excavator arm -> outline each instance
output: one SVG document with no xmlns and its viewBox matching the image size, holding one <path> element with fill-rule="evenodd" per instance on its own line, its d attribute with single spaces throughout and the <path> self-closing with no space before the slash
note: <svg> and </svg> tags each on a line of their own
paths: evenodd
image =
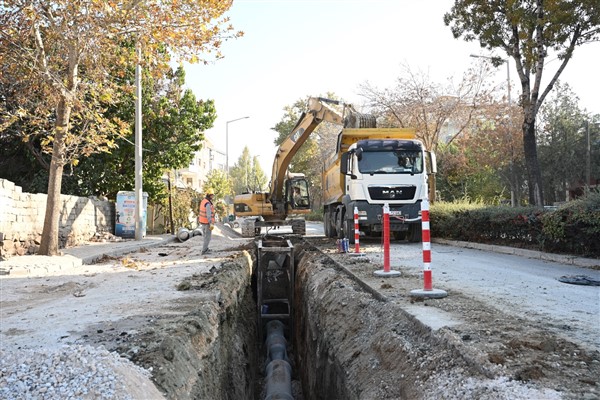
<svg viewBox="0 0 600 400">
<path fill-rule="evenodd" d="M 338 114 L 336 111 L 328 107 L 325 103 L 344 105 L 344 109 L 351 106 L 338 101 L 322 98 L 316 98 L 310 97 L 308 103 L 308 110 L 302 114 L 298 122 L 290 134 L 280 146 L 277 151 L 273 165 L 271 177 L 271 191 L 270 195 L 271 201 L 275 204 L 282 203 L 284 188 L 284 182 L 286 178 L 286 172 L 293 157 L 320 123 L 326 121 L 341 125 L 343 125 L 343 116 Z"/>
</svg>

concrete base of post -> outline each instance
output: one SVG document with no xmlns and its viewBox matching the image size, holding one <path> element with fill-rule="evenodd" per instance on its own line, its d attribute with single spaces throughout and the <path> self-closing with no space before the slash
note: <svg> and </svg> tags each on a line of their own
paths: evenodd
<svg viewBox="0 0 600 400">
<path fill-rule="evenodd" d="M 397 277 L 401 275 L 401 272 L 399 271 L 391 270 L 387 272 L 383 270 L 378 270 L 374 272 L 374 274 L 375 276 L 388 278 L 389 277 Z"/>
<path fill-rule="evenodd" d="M 443 298 L 447 296 L 447 292 L 443 290 L 439 289 L 423 290 L 425 289 L 415 289 L 417 290 L 412 290 L 410 293 L 411 297 L 424 298 L 432 298 L 436 299 L 439 298 Z"/>
</svg>

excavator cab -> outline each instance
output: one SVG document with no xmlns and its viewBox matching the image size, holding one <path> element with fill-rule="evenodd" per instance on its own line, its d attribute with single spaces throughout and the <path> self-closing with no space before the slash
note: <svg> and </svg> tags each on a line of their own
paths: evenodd
<svg viewBox="0 0 600 400">
<path fill-rule="evenodd" d="M 285 189 L 285 196 L 289 212 L 292 213 L 299 210 L 310 210 L 310 198 L 308 188 L 308 183 L 304 177 L 296 177 L 286 180 Z"/>
</svg>

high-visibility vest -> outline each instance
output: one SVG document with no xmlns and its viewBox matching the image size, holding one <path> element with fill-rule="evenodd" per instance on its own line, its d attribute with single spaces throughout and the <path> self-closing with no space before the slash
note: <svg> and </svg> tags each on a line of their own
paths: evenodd
<svg viewBox="0 0 600 400">
<path fill-rule="evenodd" d="M 199 222 L 202 224 L 209 224 L 208 218 L 207 216 L 206 207 L 210 206 L 211 208 L 211 220 L 210 224 L 214 224 L 215 222 L 215 214 L 213 209 L 212 208 L 212 203 L 206 198 L 204 198 L 201 203 L 200 205 L 199 214 Z"/>
</svg>

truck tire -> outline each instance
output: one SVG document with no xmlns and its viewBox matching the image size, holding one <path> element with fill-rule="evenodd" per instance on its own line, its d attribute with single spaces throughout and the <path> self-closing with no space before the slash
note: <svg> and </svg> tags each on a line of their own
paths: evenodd
<svg viewBox="0 0 600 400">
<path fill-rule="evenodd" d="M 255 221 L 252 219 L 248 219 L 244 221 L 243 221 L 241 225 L 241 231 L 242 237 L 246 237 L 253 238 L 255 235 Z"/>
<path fill-rule="evenodd" d="M 339 240 L 344 238 L 344 222 L 343 217 L 344 215 L 343 210 L 339 210 L 336 214 L 335 223 L 335 228 L 336 236 Z"/>
<path fill-rule="evenodd" d="M 408 231 L 395 231 L 397 232 L 393 232 L 394 238 L 397 240 L 406 240 L 407 232 Z"/>
<path fill-rule="evenodd" d="M 335 213 L 332 211 L 328 211 L 327 214 L 328 214 L 329 234 L 328 238 L 333 238 L 337 236 L 337 231 L 335 225 Z"/>
<path fill-rule="evenodd" d="M 421 241 L 422 239 L 422 232 L 421 225 L 422 224 L 419 223 L 415 224 L 411 224 L 409 227 L 408 236 L 408 240 L 411 242 L 416 243 Z"/>
<path fill-rule="evenodd" d="M 329 213 L 326 209 L 324 212 L 323 218 L 323 222 L 324 232 L 325 236 L 329 238 L 332 237 L 331 233 L 331 229 L 329 219 L 330 219 L 329 214 Z"/>
<path fill-rule="evenodd" d="M 291 224 L 292 229 L 292 233 L 304 236 L 306 233 L 306 225 L 305 220 L 293 220 Z"/>
<path fill-rule="evenodd" d="M 354 225 L 354 221 L 351 219 L 345 219 L 344 226 L 344 233 L 349 242 L 349 244 L 354 244 L 355 242 Z"/>
</svg>

